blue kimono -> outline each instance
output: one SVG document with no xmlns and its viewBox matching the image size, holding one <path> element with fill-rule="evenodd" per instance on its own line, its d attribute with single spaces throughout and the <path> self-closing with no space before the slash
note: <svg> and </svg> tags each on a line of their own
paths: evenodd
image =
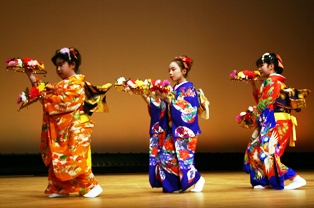
<svg viewBox="0 0 314 208">
<path fill-rule="evenodd" d="M 174 87 L 175 98 L 171 100 L 171 105 L 167 104 L 161 99 L 156 100 L 151 97 L 150 108 L 151 121 L 150 130 L 150 167 L 149 169 L 150 183 L 152 187 L 162 187 L 164 192 L 184 191 L 195 184 L 201 177 L 194 165 L 194 154 L 196 149 L 197 139 L 201 131 L 198 124 L 198 111 L 199 103 L 195 88 L 191 82 L 184 82 Z"/>
</svg>

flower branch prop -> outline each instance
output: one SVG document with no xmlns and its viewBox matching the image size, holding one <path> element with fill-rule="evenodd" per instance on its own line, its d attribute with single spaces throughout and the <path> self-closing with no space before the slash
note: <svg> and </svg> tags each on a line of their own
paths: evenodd
<svg viewBox="0 0 314 208">
<path fill-rule="evenodd" d="M 237 117 L 236 115 L 236 120 L 241 127 L 249 129 L 252 128 L 256 127 L 257 125 L 254 114 L 253 115 L 254 109 L 255 107 L 250 106 L 247 110 L 248 111 L 241 112 Z"/>
<path fill-rule="evenodd" d="M 31 88 L 26 87 L 26 90 L 22 92 L 19 96 L 18 101 L 17 99 L 17 104 L 21 104 L 20 108 L 17 110 L 19 111 L 24 108 L 27 107 L 27 108 L 32 104 L 36 102 L 40 99 L 44 97 L 47 91 L 52 89 L 52 85 L 48 83 L 41 82 L 37 85 L 39 86 L 34 86 Z"/>
<path fill-rule="evenodd" d="M 154 97 L 156 96 L 156 92 L 159 91 L 160 93 L 164 93 L 168 96 L 172 97 L 173 95 L 172 94 L 173 90 L 172 89 L 171 84 L 168 80 L 164 80 L 162 81 L 158 79 L 158 80 L 145 79 L 144 81 L 139 79 L 127 79 L 123 77 L 121 77 L 115 81 L 114 87 L 119 91 L 123 91 L 128 92 L 131 94 L 135 94 L 139 95 L 144 94 L 148 96 Z"/>
<path fill-rule="evenodd" d="M 22 59 L 18 58 L 10 58 L 5 61 L 7 64 L 7 68 L 6 66 L 7 71 L 9 71 L 25 73 L 25 70 L 31 70 L 36 74 L 46 74 L 47 72 L 45 69 L 44 63 L 43 62 L 39 62 L 30 58 L 26 58 Z"/>
<path fill-rule="evenodd" d="M 242 81 L 247 82 L 251 80 L 256 81 L 260 81 L 260 76 L 261 76 L 259 71 L 255 71 L 245 70 L 237 72 L 237 70 L 233 70 L 233 71 L 230 75 L 231 80 L 234 81 Z"/>
</svg>

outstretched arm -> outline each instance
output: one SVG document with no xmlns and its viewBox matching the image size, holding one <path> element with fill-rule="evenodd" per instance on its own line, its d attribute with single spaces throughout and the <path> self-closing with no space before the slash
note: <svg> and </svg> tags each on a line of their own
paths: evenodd
<svg viewBox="0 0 314 208">
<path fill-rule="evenodd" d="M 25 70 L 25 74 L 26 74 L 30 81 L 32 86 L 37 86 L 38 85 L 37 80 L 37 79 L 34 75 L 32 71 L 33 70 L 30 70 L 26 68 Z"/>
<path fill-rule="evenodd" d="M 150 105 L 150 97 L 144 94 L 141 94 L 141 96 L 148 106 Z"/>
<path fill-rule="evenodd" d="M 267 108 L 272 108 L 280 94 L 281 86 L 282 85 L 278 82 L 277 81 L 273 82 L 272 81 L 269 77 L 264 83 L 263 90 L 257 105 L 256 108 L 260 114 L 261 112 Z"/>
</svg>

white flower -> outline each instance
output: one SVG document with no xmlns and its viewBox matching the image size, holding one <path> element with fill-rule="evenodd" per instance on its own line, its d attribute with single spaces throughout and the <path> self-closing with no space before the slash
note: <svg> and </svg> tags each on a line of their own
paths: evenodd
<svg viewBox="0 0 314 208">
<path fill-rule="evenodd" d="M 240 116 L 242 116 L 246 115 L 246 112 L 242 112 L 241 111 Z"/>
<path fill-rule="evenodd" d="M 121 77 L 117 79 L 117 85 L 123 85 L 123 83 L 127 80 L 123 77 Z"/>
<path fill-rule="evenodd" d="M 37 60 L 32 60 L 27 63 L 29 67 L 30 66 L 36 66 L 38 64 Z"/>
<path fill-rule="evenodd" d="M 251 112 L 253 112 L 253 107 L 251 106 L 249 106 L 248 110 Z"/>
<path fill-rule="evenodd" d="M 26 96 L 24 92 L 21 93 L 21 98 L 22 102 L 26 102 L 27 100 Z"/>
<path fill-rule="evenodd" d="M 144 81 L 144 85 L 148 86 L 147 85 L 151 82 L 148 81 L 148 79 L 145 79 Z"/>
<path fill-rule="evenodd" d="M 162 83 L 160 82 L 162 81 L 158 79 L 157 81 L 156 79 L 155 85 Z"/>
<path fill-rule="evenodd" d="M 23 63 L 21 59 L 17 59 L 17 65 L 20 67 L 24 66 L 23 65 Z"/>
</svg>

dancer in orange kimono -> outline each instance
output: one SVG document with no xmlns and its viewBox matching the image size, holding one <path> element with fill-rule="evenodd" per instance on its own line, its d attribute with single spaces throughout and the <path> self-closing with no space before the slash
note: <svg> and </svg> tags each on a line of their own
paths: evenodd
<svg viewBox="0 0 314 208">
<path fill-rule="evenodd" d="M 56 67 L 57 75 L 63 80 L 46 88 L 45 93 L 41 100 L 43 107 L 43 122 L 40 147 L 40 151 L 45 165 L 49 167 L 48 174 L 48 186 L 44 192 L 51 198 L 62 197 L 68 197 L 69 193 L 78 192 L 85 197 L 93 198 L 98 196 L 103 191 L 95 178 L 91 170 L 90 157 L 90 148 L 92 129 L 95 123 L 88 118 L 96 110 L 97 102 L 104 103 L 104 93 L 112 86 L 109 84 L 98 88 L 91 85 L 85 81 L 85 76 L 77 72 L 81 63 L 81 56 L 78 50 L 74 48 L 63 48 L 58 50 L 51 60 Z M 32 71 L 27 71 L 26 73 L 33 86 L 39 85 L 41 81 L 33 75 Z M 102 94 L 99 99 L 88 102 L 89 94 L 95 92 L 95 90 Z M 98 110 L 106 110 L 104 105 L 100 105 Z"/>
</svg>

